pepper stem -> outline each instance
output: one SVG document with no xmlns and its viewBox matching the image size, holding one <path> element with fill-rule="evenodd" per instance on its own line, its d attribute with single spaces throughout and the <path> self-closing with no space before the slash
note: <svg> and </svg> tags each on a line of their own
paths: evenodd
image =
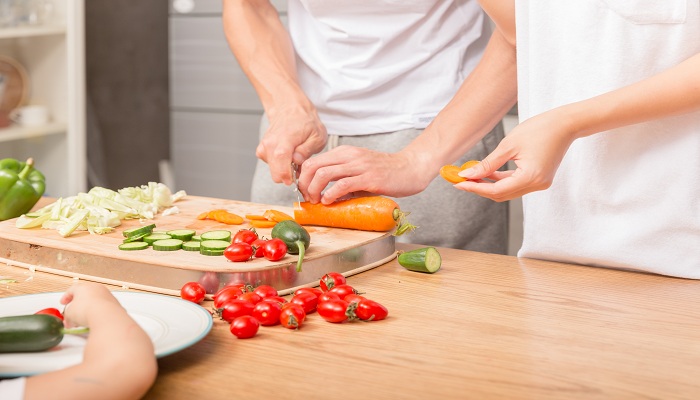
<svg viewBox="0 0 700 400">
<path fill-rule="evenodd" d="M 22 169 L 18 175 L 20 181 L 21 180 L 25 180 L 31 171 L 33 167 L 34 161 L 32 157 L 28 158 L 23 169 Z"/>
<path fill-rule="evenodd" d="M 305 245 L 303 241 L 297 241 L 296 243 L 298 247 L 299 252 L 298 253 L 298 258 L 296 270 L 297 272 L 301 272 L 302 270 L 302 261 L 304 257 L 305 253 Z"/>
</svg>

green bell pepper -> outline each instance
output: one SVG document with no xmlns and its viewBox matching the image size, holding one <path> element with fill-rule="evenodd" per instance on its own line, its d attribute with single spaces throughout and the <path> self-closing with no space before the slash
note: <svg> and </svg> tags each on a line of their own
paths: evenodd
<svg viewBox="0 0 700 400">
<path fill-rule="evenodd" d="M 44 193 L 45 189 L 45 179 L 44 175 L 33 167 L 33 159 L 29 158 L 26 163 L 10 158 L 0 159 L 0 221 L 17 217 L 28 212 L 34 206 Z"/>
</svg>

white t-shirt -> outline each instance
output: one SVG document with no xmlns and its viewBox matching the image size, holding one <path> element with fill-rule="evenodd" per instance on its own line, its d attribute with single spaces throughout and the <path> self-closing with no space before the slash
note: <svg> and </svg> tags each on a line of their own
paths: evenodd
<svg viewBox="0 0 700 400">
<path fill-rule="evenodd" d="M 524 242 L 518 256 L 601 266 L 639 270 L 674 276 L 700 279 L 700 111 L 691 114 L 644 123 L 600 133 L 574 141 L 558 170 L 551 188 L 524 196 Z M 700 3 L 696 0 L 590 0 L 574 1 L 548 0 L 525 0 L 516 2 L 519 102 L 519 113 L 522 120 L 564 104 L 586 99 L 639 81 L 672 67 L 700 52 Z"/>
<path fill-rule="evenodd" d="M 21 400 L 24 398 L 24 394 L 26 381 L 26 377 L 20 377 L 20 378 L 0 380 L 0 399 L 5 400 Z"/>
<path fill-rule="evenodd" d="M 388 132 L 412 128 L 424 128 L 452 97 L 464 79 L 478 63 L 490 35 L 490 26 L 476 0 L 289 0 L 288 21 L 289 31 L 296 50 L 299 80 L 307 95 L 317 108 L 321 119 L 330 134 L 354 135 Z"/>
</svg>

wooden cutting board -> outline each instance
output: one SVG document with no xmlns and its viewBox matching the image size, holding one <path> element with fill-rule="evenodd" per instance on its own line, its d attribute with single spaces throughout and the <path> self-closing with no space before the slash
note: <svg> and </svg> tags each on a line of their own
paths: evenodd
<svg viewBox="0 0 700 400">
<path fill-rule="evenodd" d="M 239 215 L 252 214 L 262 215 L 267 209 L 275 209 L 293 215 L 292 208 L 188 195 L 176 203 L 180 213 L 164 216 L 159 214 L 152 220 L 126 220 L 112 233 L 101 235 L 91 234 L 85 231 L 77 231 L 67 238 L 61 237 L 55 230 L 41 229 L 17 229 L 14 219 L 0 222 L 0 261 L 10 264 L 53 273 L 169 294 L 177 294 L 183 283 L 200 280 L 211 294 L 227 283 L 271 284 L 285 295 L 298 287 L 315 285 L 325 273 L 334 271 L 349 275 L 386 263 L 396 256 L 394 236 L 387 232 L 372 232 L 322 227 L 306 227 L 311 237 L 311 244 L 305 255 L 301 273 L 296 271 L 297 255 L 289 255 L 275 263 L 260 257 L 246 262 L 229 262 L 224 256 L 207 256 L 183 250 L 166 252 L 149 249 L 138 251 L 124 251 L 117 249 L 124 239 L 122 231 L 136 227 L 156 223 L 156 230 L 193 229 L 199 234 L 207 231 L 226 229 L 235 234 L 239 229 L 252 228 L 247 222 L 242 225 L 227 225 L 209 220 L 197 220 L 196 216 L 205 211 L 222 208 Z M 256 229 L 260 236 L 270 238 L 271 229 Z"/>
</svg>

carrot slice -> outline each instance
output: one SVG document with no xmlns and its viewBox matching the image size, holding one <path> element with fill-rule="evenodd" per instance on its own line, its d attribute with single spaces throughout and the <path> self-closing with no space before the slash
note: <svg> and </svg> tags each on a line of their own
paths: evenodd
<svg viewBox="0 0 700 400">
<path fill-rule="evenodd" d="M 217 221 L 230 225 L 238 225 L 243 224 L 244 220 L 243 218 L 236 214 L 226 211 L 220 215 L 218 215 L 218 217 Z"/>
<path fill-rule="evenodd" d="M 209 213 L 209 211 L 199 214 L 199 215 L 195 218 L 199 220 L 203 220 L 207 219 L 207 217 Z"/>
<path fill-rule="evenodd" d="M 283 212 L 276 210 L 275 210 L 269 209 L 271 210 L 266 210 L 263 215 L 266 219 L 272 221 L 276 222 L 280 222 L 286 220 L 291 220 L 294 218 L 293 217 Z"/>
<path fill-rule="evenodd" d="M 266 220 L 250 220 L 249 222 L 253 227 L 260 228 L 269 228 L 274 227 L 277 223 L 278 222 Z"/>
<path fill-rule="evenodd" d="M 439 172 L 442 177 L 449 182 L 454 184 L 466 181 L 466 178 L 459 176 L 458 174 L 461 170 L 461 168 L 457 166 L 453 165 L 446 165 L 441 167 Z"/>
<path fill-rule="evenodd" d="M 268 219 L 263 215 L 246 214 L 245 217 L 246 219 L 251 220 L 256 220 L 267 221 Z"/>
</svg>

